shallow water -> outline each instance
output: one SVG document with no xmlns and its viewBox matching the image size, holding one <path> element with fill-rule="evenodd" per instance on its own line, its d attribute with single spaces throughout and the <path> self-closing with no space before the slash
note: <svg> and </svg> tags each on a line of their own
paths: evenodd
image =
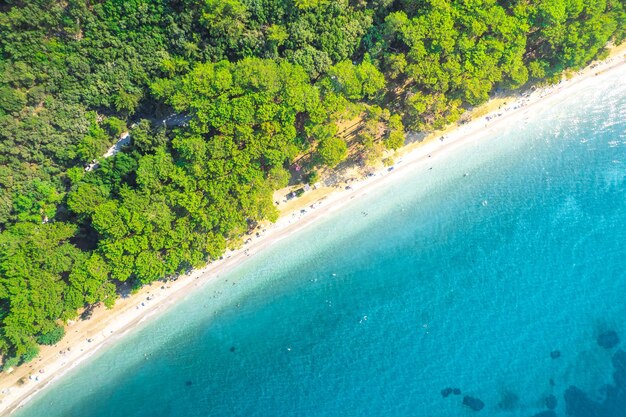
<svg viewBox="0 0 626 417">
<path fill-rule="evenodd" d="M 433 160 L 432 170 L 420 167 L 375 190 L 249 260 L 72 372 L 31 401 L 17 416 L 340 416 L 531 416 L 546 409 L 544 399 L 552 393 L 557 399 L 556 415 L 565 415 L 564 391 L 573 384 L 594 400 L 604 400 L 603 386 L 613 382 L 611 358 L 615 350 L 601 348 L 595 341 L 599 333 L 613 329 L 626 340 L 626 249 L 626 86 L 623 70 L 603 75 L 603 86 L 588 80 L 588 87 L 539 109 L 530 110 L 525 121 L 497 128 L 493 134 L 442 159 Z M 461 404 L 464 394 L 481 399 L 486 407 L 478 413 Z M 463 394 L 441 397 L 442 388 L 459 387 Z M 607 409 L 605 416 L 622 416 L 626 410 Z M 555 360 L 549 356 L 556 349 L 562 355 Z M 584 416 L 573 407 L 569 413 Z"/>
</svg>

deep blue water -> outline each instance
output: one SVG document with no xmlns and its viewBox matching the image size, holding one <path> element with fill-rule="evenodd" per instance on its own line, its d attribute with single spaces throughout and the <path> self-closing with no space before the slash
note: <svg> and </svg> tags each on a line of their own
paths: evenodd
<svg viewBox="0 0 626 417">
<path fill-rule="evenodd" d="M 523 122 L 513 123 L 445 158 L 434 158 L 431 169 L 417 168 L 393 181 L 256 256 L 72 372 L 33 400 L 18 416 L 76 417 L 133 416 L 512 416 L 529 417 L 546 409 L 545 398 L 553 394 L 557 401 L 556 416 L 566 416 L 565 393 L 568 389 L 569 416 L 626 416 L 625 391 L 606 390 L 607 384 L 622 386 L 613 376 L 612 356 L 626 346 L 626 85 L 623 70 L 601 76 L 604 84 L 592 83 L 542 109 L 531 109 Z M 596 336 L 611 329 L 625 341 L 610 350 L 598 346 Z M 465 395 L 481 399 L 486 406 L 478 413 L 461 404 Z M 445 387 L 460 388 L 462 395 L 441 396 Z M 549 353 L 559 350 L 560 357 L 552 359 Z"/>
</svg>

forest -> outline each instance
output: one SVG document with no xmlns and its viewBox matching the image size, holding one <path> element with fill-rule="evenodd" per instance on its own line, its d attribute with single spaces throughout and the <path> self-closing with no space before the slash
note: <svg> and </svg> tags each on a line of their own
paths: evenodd
<svg viewBox="0 0 626 417">
<path fill-rule="evenodd" d="M 273 191 L 287 185 L 294 160 L 308 154 L 304 177 L 313 179 L 321 168 L 332 169 L 347 156 L 348 143 L 338 134 L 338 124 L 361 116 L 361 125 L 352 146 L 358 159 L 370 164 L 383 150 L 402 147 L 405 131 L 429 131 L 457 121 L 464 111 L 488 100 L 492 93 L 557 80 L 566 69 L 577 69 L 605 54 L 608 43 L 620 44 L 625 38 L 626 6 L 623 0 L 65 0 L 8 0 L 0 3 L 0 353 L 4 369 L 35 359 L 41 344 L 55 345 L 64 335 L 64 323 L 98 304 L 114 305 L 121 284 L 133 287 L 172 277 L 217 259 L 262 220 L 276 221 L 278 213 L 272 198 Z M 126 130 L 131 132 L 131 145 L 106 160 L 102 156 Z M 158 122 L 175 113 L 187 122 L 170 125 Z M 94 159 L 99 160 L 97 169 L 84 169 Z"/>
</svg>

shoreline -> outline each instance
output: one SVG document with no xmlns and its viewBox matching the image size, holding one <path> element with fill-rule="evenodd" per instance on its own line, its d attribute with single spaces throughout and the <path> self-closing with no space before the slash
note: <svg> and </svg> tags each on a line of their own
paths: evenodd
<svg viewBox="0 0 626 417">
<path fill-rule="evenodd" d="M 557 84 L 533 90 L 527 90 L 516 95 L 492 100 L 469 112 L 471 119 L 468 123 L 460 125 L 455 124 L 441 131 L 429 134 L 423 140 L 410 143 L 394 154 L 395 163 L 391 170 L 385 167 L 378 170 L 374 176 L 351 182 L 349 187 L 323 187 L 314 201 L 296 199 L 292 204 L 281 204 L 281 216 L 275 224 L 265 226 L 266 230 L 259 237 L 252 235 L 243 238 L 251 241 L 236 250 L 226 252 L 222 259 L 172 281 L 164 282 L 158 281 L 140 289 L 137 293 L 117 300 L 113 309 L 109 310 L 99 305 L 89 320 L 80 320 L 68 323 L 65 338 L 55 346 L 42 347 L 40 356 L 30 363 L 17 368 L 11 373 L 4 373 L 0 379 L 0 415 L 8 415 L 24 405 L 38 393 L 102 349 L 112 344 L 188 296 L 199 287 L 215 280 L 248 257 L 304 228 L 326 215 L 347 205 L 351 200 L 362 196 L 392 180 L 397 180 L 402 174 L 421 167 L 438 163 L 438 158 L 492 134 L 494 128 L 504 123 L 521 122 L 531 109 L 540 108 L 560 98 L 563 93 L 575 93 L 576 87 L 600 74 L 626 68 L 626 49 L 623 45 L 612 50 L 613 54 L 603 61 L 593 63 L 572 77 Z"/>
</svg>

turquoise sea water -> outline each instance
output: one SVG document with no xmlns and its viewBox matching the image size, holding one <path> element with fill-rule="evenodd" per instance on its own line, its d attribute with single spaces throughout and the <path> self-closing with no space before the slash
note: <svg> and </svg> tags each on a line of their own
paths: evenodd
<svg viewBox="0 0 626 417">
<path fill-rule="evenodd" d="M 553 394 L 557 400 L 556 415 L 595 416 L 625 416 L 626 408 L 606 401 L 607 384 L 614 384 L 612 358 L 617 348 L 605 349 L 597 345 L 596 336 L 612 329 L 626 342 L 626 87 L 623 70 L 603 75 L 604 85 L 593 85 L 552 102 L 549 108 L 530 110 L 525 121 L 502 126 L 491 135 L 444 158 L 433 158 L 432 169 L 418 168 L 377 189 L 254 257 L 73 371 L 15 414 L 20 417 L 189 416 L 531 416 L 546 410 L 545 398 Z M 482 400 L 486 406 L 479 412 L 462 405 L 465 394 Z M 573 397 L 570 388 L 568 408 L 563 395 L 571 385 L 583 390 Z M 462 395 L 441 396 L 445 387 L 460 388 Z M 561 356 L 553 360 L 549 353 L 558 350 Z"/>
</svg>

